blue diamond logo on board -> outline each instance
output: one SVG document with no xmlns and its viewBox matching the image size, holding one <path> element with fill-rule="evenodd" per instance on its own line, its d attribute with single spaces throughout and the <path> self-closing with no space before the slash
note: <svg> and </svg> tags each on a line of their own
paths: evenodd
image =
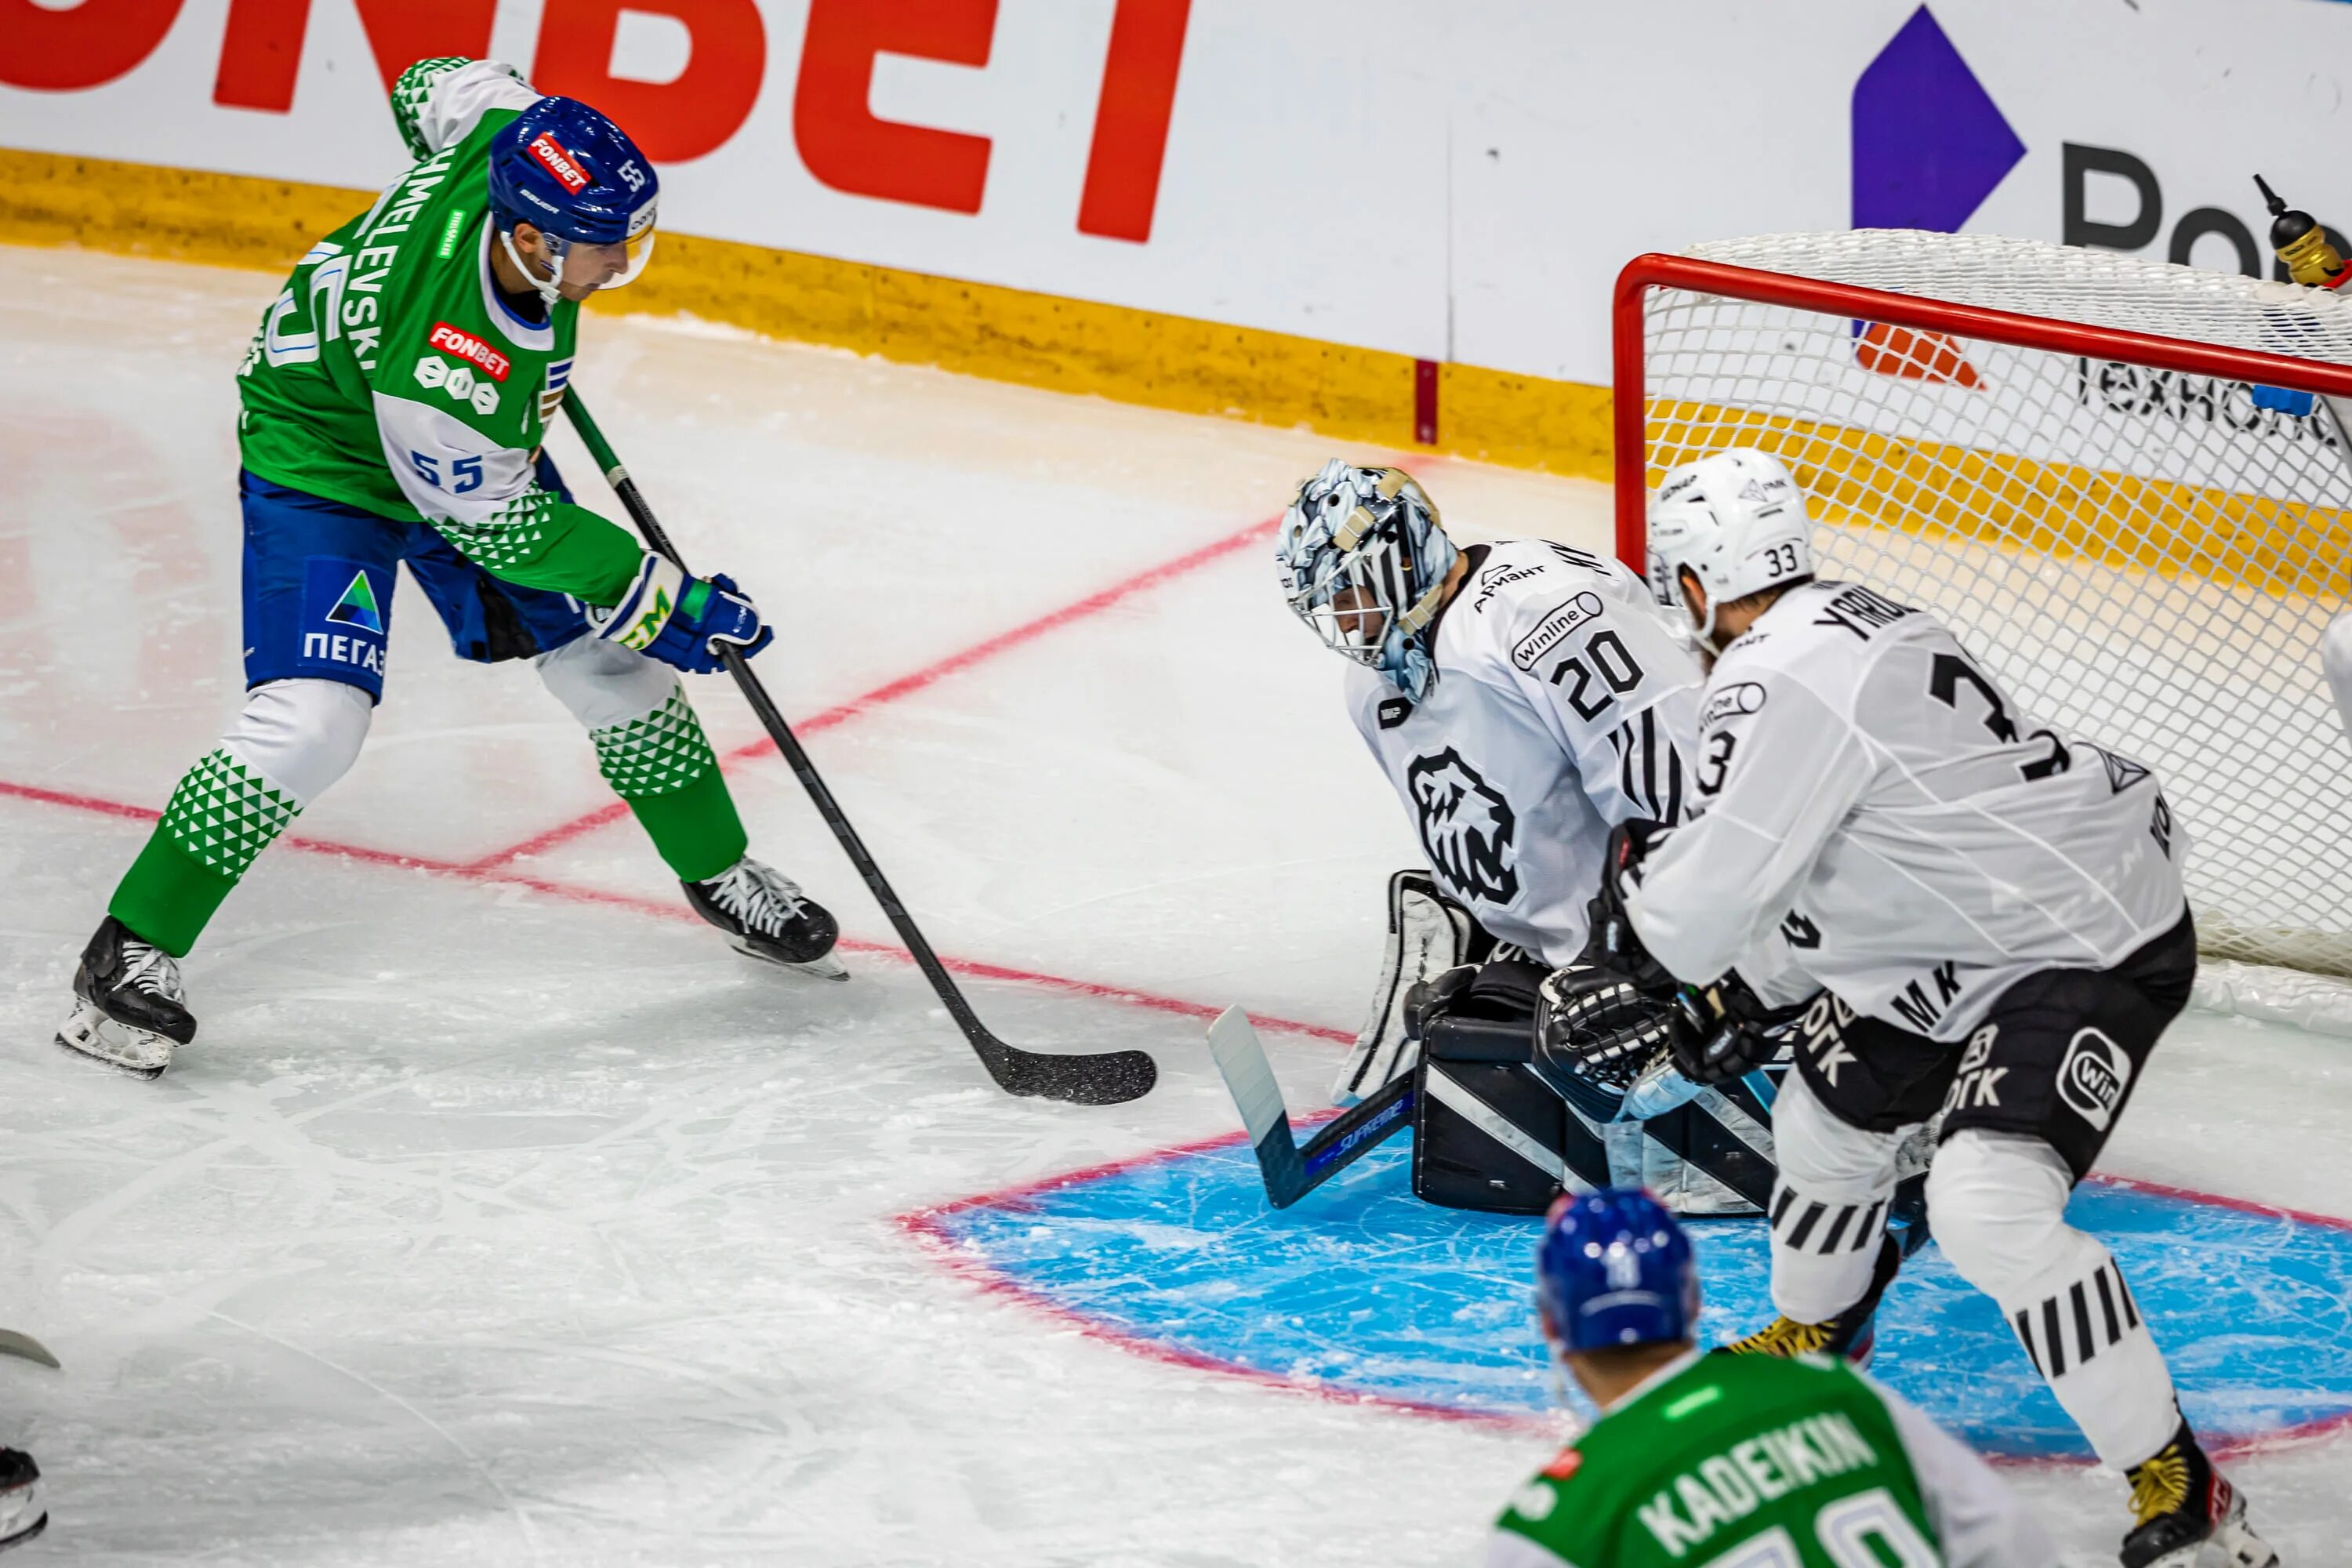
<svg viewBox="0 0 2352 1568">
<path fill-rule="evenodd" d="M 1854 227 L 1902 227 L 1956 233 L 2022 158 L 2027 148 L 1924 4 L 1861 73 L 1852 94 L 1852 223 Z"/>
<path fill-rule="evenodd" d="M 1909 18 L 1856 79 L 1851 104 L 1852 226 L 1957 232 L 2023 157 L 2027 148 L 1924 4 Z M 1856 362 L 1865 370 L 1940 384 L 1975 387 L 1979 374 L 1949 337 L 1873 322 L 1855 323 Z"/>
</svg>

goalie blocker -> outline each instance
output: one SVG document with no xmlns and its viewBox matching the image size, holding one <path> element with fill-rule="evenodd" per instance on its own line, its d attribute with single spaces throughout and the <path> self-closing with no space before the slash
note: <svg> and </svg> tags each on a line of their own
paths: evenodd
<svg viewBox="0 0 2352 1568">
<path fill-rule="evenodd" d="M 1560 1193 L 1644 1184 L 1671 1207 L 1693 1215 L 1760 1213 L 1775 1179 L 1769 1122 L 1782 1068 L 1774 1067 L 1711 1089 L 1627 1096 L 1545 1058 L 1534 1026 L 1544 968 L 1496 942 L 1423 870 L 1402 870 L 1391 879 L 1388 952 L 1371 1015 L 1335 1087 L 1335 1098 L 1355 1105 L 1299 1144 L 1260 1044 L 1239 1009 L 1230 1009 L 1209 1032 L 1213 1053 L 1243 1114 L 1273 1204 L 1283 1208 L 1410 1124 L 1416 1131 L 1412 1179 L 1416 1196 L 1450 1207 L 1540 1215 Z M 1635 1121 L 1624 1107 L 1658 1103 L 1659 1113 Z"/>
<path fill-rule="evenodd" d="M 1742 1215 L 1763 1211 L 1775 1177 L 1769 1125 L 1782 1068 L 1776 1067 L 1720 1086 L 1646 1121 L 1608 1121 L 1613 1097 L 1557 1065 L 1538 1049 L 1534 1024 L 1544 968 L 1523 959 L 1505 958 L 1488 963 L 1435 994 L 1422 1024 L 1415 1100 L 1412 1185 L 1416 1196 L 1448 1207 L 1541 1215 L 1559 1195 L 1638 1183 L 1685 1214 Z"/>
</svg>

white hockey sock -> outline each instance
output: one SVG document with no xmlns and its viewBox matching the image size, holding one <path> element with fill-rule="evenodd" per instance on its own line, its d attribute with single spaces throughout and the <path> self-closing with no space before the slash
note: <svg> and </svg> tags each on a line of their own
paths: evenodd
<svg viewBox="0 0 2352 1568">
<path fill-rule="evenodd" d="M 536 666 L 544 684 L 591 733 L 638 721 L 662 709 L 680 688 L 675 673 L 668 666 L 615 644 L 585 636 L 536 659 Z"/>
<path fill-rule="evenodd" d="M 248 690 L 243 708 L 223 733 L 219 749 L 292 801 L 298 809 L 308 807 L 352 766 L 368 733 L 374 704 L 366 691 L 341 682 L 306 678 L 268 682 Z"/>
<path fill-rule="evenodd" d="M 1841 1121 L 1822 1106 L 1798 1074 L 1790 1074 L 1773 1108 L 1773 1135 L 1779 1172 L 1768 1213 L 1771 1230 L 1771 1290 L 1775 1310 L 1794 1322 L 1825 1323 L 1862 1300 L 1869 1289 L 1896 1182 L 1896 1158 L 1901 1134 L 1867 1132 Z"/>
<path fill-rule="evenodd" d="M 2040 1139 L 1970 1129 L 1951 1135 L 1938 1152 L 1928 1180 L 1928 1214 L 1937 1239 L 1958 1273 L 1995 1300 L 2063 1408 L 2084 1433 L 2102 1461 L 2120 1471 L 2152 1457 L 2172 1437 L 2179 1419 L 2170 1373 L 2110 1253 L 2097 1239 L 2066 1224 L 2063 1215 L 2074 1176 L 2063 1159 Z"/>
</svg>

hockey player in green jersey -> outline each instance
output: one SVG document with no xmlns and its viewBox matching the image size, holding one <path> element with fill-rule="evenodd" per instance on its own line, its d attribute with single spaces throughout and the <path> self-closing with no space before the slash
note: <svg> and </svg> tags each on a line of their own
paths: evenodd
<svg viewBox="0 0 2352 1568">
<path fill-rule="evenodd" d="M 1674 1218 L 1644 1192 L 1611 1189 L 1559 1199 L 1548 1217 L 1538 1256 L 1538 1314 L 1551 1352 L 1604 1414 L 1512 1499 L 1491 1537 L 1487 1568 L 2054 1568 L 2061 1560 L 2044 1531 L 1984 1462 L 1900 1398 L 1844 1364 L 1819 1356 L 1790 1360 L 1698 1352 L 1693 1339 L 1700 1302 L 1691 1245 Z"/>
<path fill-rule="evenodd" d="M 418 163 L 362 214 L 313 246 L 268 310 L 239 374 L 246 702 L 216 747 L 184 774 L 82 956 L 61 1044 L 141 1076 L 158 1075 L 195 1033 L 176 964 L 255 858 L 355 761 L 382 691 L 394 574 L 402 563 L 442 617 L 458 657 L 486 662 L 525 658 L 588 731 L 603 771 L 682 883 L 689 905 L 751 955 L 835 979 L 835 921 L 789 880 L 747 856 L 747 836 L 676 670 L 713 671 L 719 646 L 753 655 L 773 638 L 754 605 L 727 577 L 692 578 L 571 497 L 541 448 L 571 374 L 580 301 L 635 279 L 651 253 L 658 192 L 656 172 L 616 125 L 583 103 L 539 95 L 504 66 L 445 58 L 413 65 L 394 86 L 394 111 Z"/>
</svg>

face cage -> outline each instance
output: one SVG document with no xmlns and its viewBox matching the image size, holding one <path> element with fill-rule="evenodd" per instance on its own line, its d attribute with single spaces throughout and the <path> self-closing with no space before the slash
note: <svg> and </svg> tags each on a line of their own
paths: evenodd
<svg viewBox="0 0 2352 1568">
<path fill-rule="evenodd" d="M 1327 647 L 1366 667 L 1377 667 L 1390 631 L 1407 598 L 1402 566 L 1402 545 L 1395 538 L 1386 537 L 1349 552 L 1327 551 L 1322 570 L 1290 599 L 1295 612 L 1313 629 Z M 1361 591 L 1370 604 L 1346 612 L 1335 608 L 1331 601 L 1352 589 Z M 1369 636 L 1363 623 L 1373 621 Z"/>
</svg>

